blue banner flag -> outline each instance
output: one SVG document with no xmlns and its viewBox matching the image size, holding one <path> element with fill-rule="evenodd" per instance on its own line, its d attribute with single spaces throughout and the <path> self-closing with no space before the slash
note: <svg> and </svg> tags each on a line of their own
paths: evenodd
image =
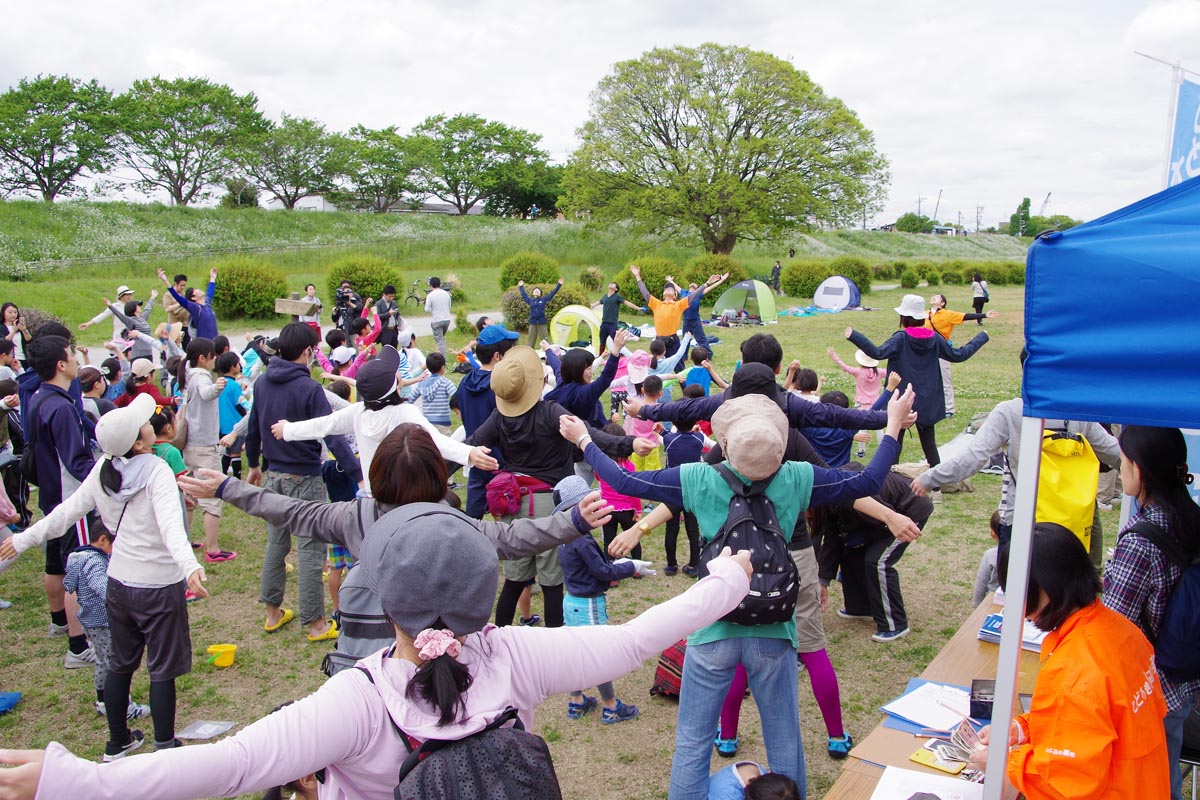
<svg viewBox="0 0 1200 800">
<path fill-rule="evenodd" d="M 1176 185 L 1186 180 L 1200 175 L 1200 84 L 1181 79 L 1178 90 L 1168 169 L 1168 187 Z"/>
</svg>

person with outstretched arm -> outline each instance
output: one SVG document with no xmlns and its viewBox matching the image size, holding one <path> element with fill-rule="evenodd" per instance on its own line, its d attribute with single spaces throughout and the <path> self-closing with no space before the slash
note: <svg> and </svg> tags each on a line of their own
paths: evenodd
<svg viewBox="0 0 1200 800">
<path fill-rule="evenodd" d="M 652 295 L 641 278 L 640 268 L 635 264 L 630 264 L 630 271 L 636 280 L 639 291 L 653 315 L 653 324 L 657 336 L 665 340 L 667 349 L 666 356 L 672 356 L 681 347 L 678 333 L 683 315 L 687 307 L 687 301 L 679 296 L 679 291 L 672 276 L 666 276 L 662 300 Z"/>
<path fill-rule="evenodd" d="M 690 636 L 680 691 L 680 707 L 669 793 L 672 800 L 704 800 L 713 738 L 725 695 L 739 663 L 744 666 L 761 715 L 764 741 L 772 770 L 796 780 L 803 794 L 805 783 L 804 755 L 797 709 L 797 637 L 794 619 L 763 625 L 741 625 L 719 620 Z M 909 418 L 914 396 L 910 389 L 889 402 L 887 432 L 869 467 L 857 474 L 817 467 L 804 462 L 783 461 L 788 437 L 787 418 L 773 399 L 755 394 L 729 400 L 713 418 L 713 432 L 734 475 L 743 482 L 769 481 L 765 489 L 782 531 L 793 530 L 797 516 L 808 507 L 850 502 L 878 492 L 899 452 L 898 435 Z M 733 492 L 717 468 L 700 462 L 663 470 L 626 473 L 595 445 L 584 422 L 574 417 L 562 417 L 559 432 L 582 451 L 599 478 L 621 493 L 680 507 L 696 515 L 704 541 L 712 542 L 727 517 Z"/>
<path fill-rule="evenodd" d="M 711 275 L 703 285 L 691 284 L 688 291 L 681 294 L 688 302 L 682 316 L 682 329 L 685 334 L 690 333 L 697 344 L 702 347 L 709 347 L 709 342 L 704 332 L 699 310 L 706 294 L 719 286 L 729 278 L 728 272 L 723 275 Z"/>
<path fill-rule="evenodd" d="M 166 285 L 168 292 L 189 314 L 191 326 L 197 338 L 215 339 L 218 335 L 217 320 L 212 305 L 216 287 L 217 271 L 214 267 L 210 272 L 210 280 L 204 294 L 194 287 L 186 289 L 186 297 L 177 291 L 162 269 L 158 269 L 158 277 Z"/>
</svg>

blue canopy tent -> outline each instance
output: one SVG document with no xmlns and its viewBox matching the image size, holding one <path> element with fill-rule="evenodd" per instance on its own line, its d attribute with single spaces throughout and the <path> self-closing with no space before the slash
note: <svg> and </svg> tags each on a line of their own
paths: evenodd
<svg viewBox="0 0 1200 800">
<path fill-rule="evenodd" d="M 998 661 L 993 726 L 1007 731 L 1013 705 L 1024 608 L 1044 419 L 1071 419 L 1183 428 L 1200 428 L 1200 270 L 1200 178 L 1176 186 L 1076 228 L 1039 236 L 1027 254 L 1025 317 L 1027 357 L 1023 379 L 1024 416 L 1020 441 L 1026 466 L 1018 476 L 1002 642 Z M 1004 775 L 1006 749 L 997 746 L 989 751 L 988 776 Z M 984 797 L 999 800 L 1006 781 L 989 779 Z"/>
</svg>

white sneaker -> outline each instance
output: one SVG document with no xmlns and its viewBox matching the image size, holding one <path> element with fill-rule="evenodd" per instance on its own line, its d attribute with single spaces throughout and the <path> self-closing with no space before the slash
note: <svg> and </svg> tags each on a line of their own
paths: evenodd
<svg viewBox="0 0 1200 800">
<path fill-rule="evenodd" d="M 127 710 L 127 720 L 134 720 L 150 716 L 151 711 L 149 706 L 145 704 L 139 704 L 131 700 L 128 705 Z M 102 716 L 106 715 L 106 707 L 104 703 L 96 700 L 93 704 L 97 714 Z"/>
<path fill-rule="evenodd" d="M 935 490 L 929 493 L 931 501 L 935 504 L 942 504 L 943 500 L 943 496 L 941 490 Z"/>
<path fill-rule="evenodd" d="M 76 669 L 90 667 L 94 667 L 96 663 L 96 658 L 94 652 L 90 646 L 82 652 L 77 654 L 68 651 L 64 659 L 64 668 L 69 669 Z"/>
<path fill-rule="evenodd" d="M 68 632 L 68 625 L 58 625 L 52 622 L 48 626 L 47 637 L 67 636 Z"/>
</svg>

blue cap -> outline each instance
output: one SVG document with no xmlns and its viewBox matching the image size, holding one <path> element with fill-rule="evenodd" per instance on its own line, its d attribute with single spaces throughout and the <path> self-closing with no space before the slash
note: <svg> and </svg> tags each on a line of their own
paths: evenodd
<svg viewBox="0 0 1200 800">
<path fill-rule="evenodd" d="M 510 340 L 515 340 L 519 338 L 520 333 L 507 330 L 502 323 L 491 323 L 480 332 L 477 338 L 477 343 L 481 345 L 494 345 L 505 339 Z"/>
</svg>

